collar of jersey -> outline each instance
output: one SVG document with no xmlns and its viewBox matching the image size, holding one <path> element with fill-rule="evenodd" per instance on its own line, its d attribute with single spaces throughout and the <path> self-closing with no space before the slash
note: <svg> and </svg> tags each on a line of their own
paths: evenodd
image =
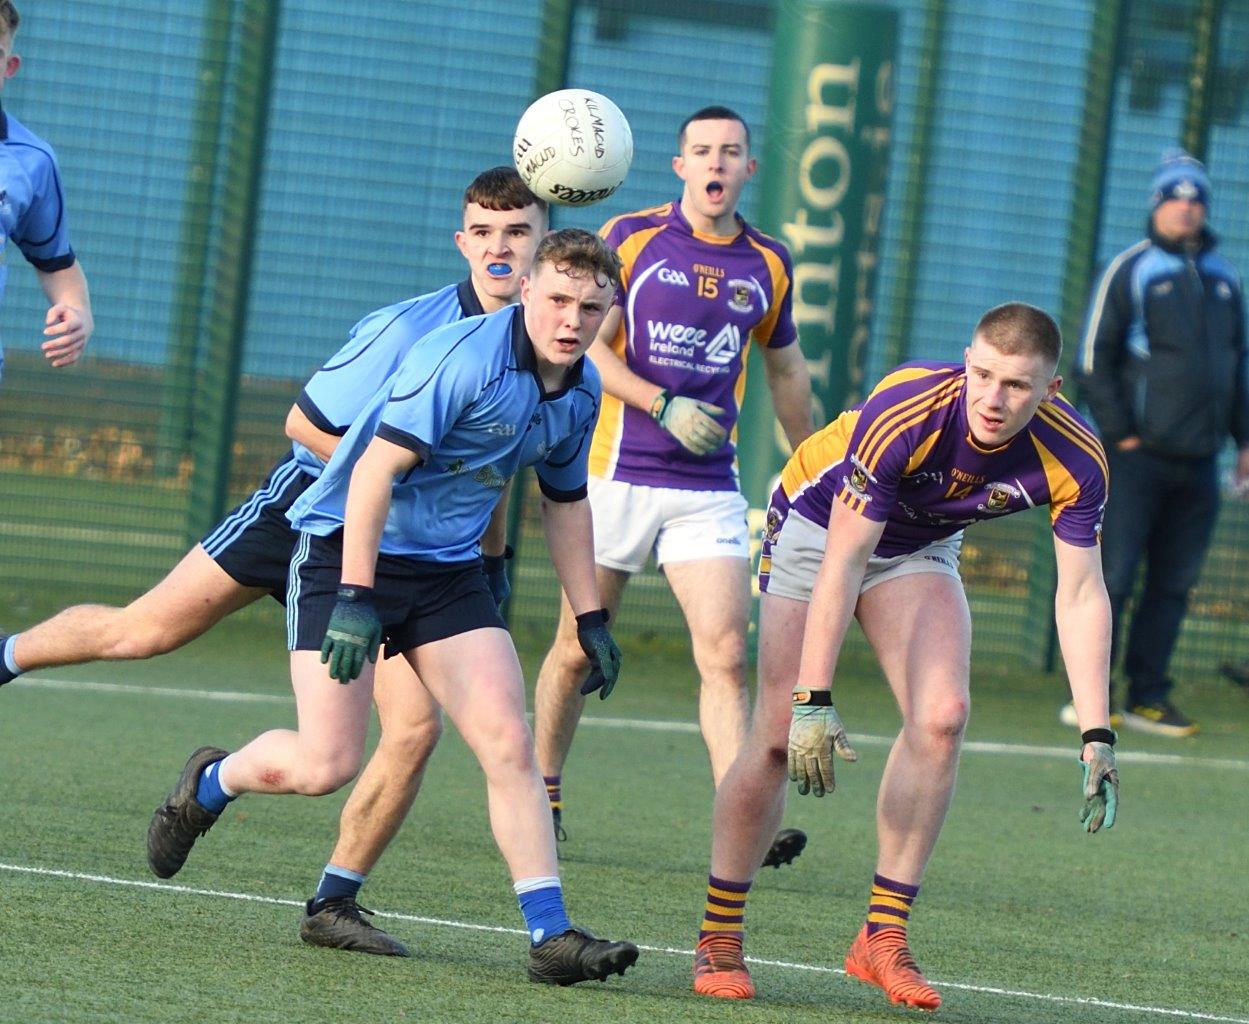
<svg viewBox="0 0 1249 1024">
<path fill-rule="evenodd" d="M 533 345 L 525 327 L 523 311 L 523 305 L 517 305 L 513 308 L 512 347 L 518 370 L 531 373 L 538 389 L 540 401 L 548 401 L 557 399 L 582 382 L 585 354 L 566 370 L 564 387 L 552 392 L 546 391 L 538 371 Z"/>
<path fill-rule="evenodd" d="M 698 231 L 691 226 L 681 209 L 680 200 L 673 202 L 674 217 L 681 227 L 696 239 L 713 245 L 724 246 L 731 245 L 741 237 L 745 230 L 746 224 L 740 214 L 735 213 L 734 217 L 739 229 L 733 236 L 724 236 L 705 233 Z"/>
<path fill-rule="evenodd" d="M 470 277 L 459 283 L 457 290 L 459 303 L 466 317 L 485 315 L 485 311 L 474 288 Z"/>
</svg>

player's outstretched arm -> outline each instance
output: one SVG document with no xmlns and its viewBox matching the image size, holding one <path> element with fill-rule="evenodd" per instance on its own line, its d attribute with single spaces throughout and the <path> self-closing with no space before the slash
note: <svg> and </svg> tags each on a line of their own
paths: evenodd
<svg viewBox="0 0 1249 1024">
<path fill-rule="evenodd" d="M 824 560 L 816 577 L 806 623 L 789 740 L 789 776 L 798 786 L 800 794 L 812 793 L 818 797 L 835 789 L 832 753 L 850 762 L 858 758 L 848 741 L 844 727 L 831 702 L 831 687 L 840 649 L 856 606 L 860 588 L 869 557 L 878 544 L 885 525 L 864 518 L 838 501 L 834 501 L 827 537 Z"/>
<path fill-rule="evenodd" d="M 791 449 L 795 448 L 813 432 L 813 418 L 810 372 L 805 358 L 797 342 L 774 350 L 767 347 L 762 348 L 766 375 L 775 413 L 784 430 Z"/>
<path fill-rule="evenodd" d="M 53 367 L 64 367 L 79 360 L 94 329 L 94 324 L 86 278 L 78 261 L 68 267 L 54 272 L 36 271 L 41 286 L 50 304 L 45 319 L 44 335 L 48 339 L 41 344 L 41 351 Z"/>
<path fill-rule="evenodd" d="M 338 596 L 321 649 L 321 660 L 329 666 L 330 675 L 342 684 L 359 677 L 366 660 L 375 663 L 383 631 L 371 598 L 378 551 L 391 500 L 391 490 L 394 479 L 417 464 L 418 458 L 414 452 L 380 438 L 374 438 L 356 463 L 351 476 L 345 510 L 341 580 Z"/>
<path fill-rule="evenodd" d="M 576 618 L 578 641 L 590 663 L 591 671 L 580 691 L 584 696 L 598 689 L 601 700 L 607 698 L 618 680 L 621 664 L 621 653 L 607 628 L 607 617 L 602 605 L 595 573 L 592 520 L 588 498 L 570 502 L 555 502 L 543 496 L 541 507 L 544 530 L 553 565 Z"/>
<path fill-rule="evenodd" d="M 1082 734 L 1083 802 L 1079 819 L 1088 833 L 1113 826 L 1117 812 L 1119 778 L 1113 747 L 1115 736 L 1109 725 L 1109 673 L 1111 634 L 1111 610 L 1102 574 L 1100 548 L 1079 547 L 1054 537 L 1058 580 L 1055 611 L 1059 641 Z"/>
</svg>

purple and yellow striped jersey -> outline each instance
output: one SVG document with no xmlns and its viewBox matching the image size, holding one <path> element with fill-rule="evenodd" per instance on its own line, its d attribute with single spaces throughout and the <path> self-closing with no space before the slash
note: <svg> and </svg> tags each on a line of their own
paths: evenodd
<svg viewBox="0 0 1249 1024">
<path fill-rule="evenodd" d="M 694 490 L 736 490 L 736 424 L 744 390 L 749 341 L 777 349 L 797 340 L 791 311 L 792 265 L 784 245 L 738 219 L 742 230 L 730 239 L 695 232 L 675 202 L 611 219 L 600 232 L 623 260 L 622 281 L 614 302 L 623 308 L 623 321 L 611 348 L 634 373 L 678 395 L 699 399 L 726 409 L 719 421 L 730 429 L 730 443 L 706 456 L 692 455 L 642 411 L 605 394 L 590 456 L 590 474 L 636 484 Z"/>
<path fill-rule="evenodd" d="M 1091 428 L 1061 395 L 1041 404 L 1029 424 L 1006 444 L 986 450 L 971 436 L 967 413 L 965 368 L 962 363 L 915 362 L 903 365 L 886 376 L 861 405 L 847 411 L 801 444 L 783 470 L 775 498 L 816 523 L 827 525 L 834 499 L 869 519 L 887 524 L 874 554 L 885 558 L 907 553 L 954 534 L 969 524 L 1048 504 L 1054 534 L 1074 546 L 1096 546 L 1108 487 L 1105 453 Z"/>
</svg>

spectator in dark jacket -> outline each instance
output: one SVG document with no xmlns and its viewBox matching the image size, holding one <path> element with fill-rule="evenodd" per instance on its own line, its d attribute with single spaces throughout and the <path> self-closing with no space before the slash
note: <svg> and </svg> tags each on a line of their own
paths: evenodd
<svg viewBox="0 0 1249 1024">
<path fill-rule="evenodd" d="M 1249 373 L 1242 288 L 1236 268 L 1216 250 L 1216 239 L 1206 225 L 1212 186 L 1204 166 L 1182 150 L 1167 151 L 1153 179 L 1148 237 L 1115 256 L 1097 283 L 1077 366 L 1083 396 L 1101 433 L 1109 461 L 1110 487 L 1103 530 L 1102 561 L 1112 608 L 1116 649 L 1125 641 L 1124 666 L 1128 687 L 1122 720 L 1127 727 L 1175 737 L 1192 735 L 1199 727 L 1172 704 L 1168 666 L 1192 587 L 1199 576 L 1216 518 L 1219 494 L 1216 461 L 1229 433 L 1239 449 L 1234 472 L 1239 483 L 1249 482 Z M 1142 557 L 1146 563 L 1144 589 L 1126 634 L 1122 614 Z"/>
</svg>

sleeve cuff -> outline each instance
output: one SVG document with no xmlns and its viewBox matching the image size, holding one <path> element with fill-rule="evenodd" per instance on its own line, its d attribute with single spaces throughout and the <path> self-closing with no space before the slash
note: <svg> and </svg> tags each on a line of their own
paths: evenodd
<svg viewBox="0 0 1249 1024">
<path fill-rule="evenodd" d="M 347 432 L 347 427 L 337 427 L 328 420 L 305 390 L 301 392 L 296 401 L 297 406 L 317 429 L 323 432 L 334 436 L 341 437 Z"/>
<path fill-rule="evenodd" d="M 588 495 L 588 486 L 584 484 L 574 490 L 563 490 L 556 488 L 545 481 L 539 476 L 538 481 L 541 492 L 547 499 L 557 503 L 570 503 L 585 499 Z"/>
<path fill-rule="evenodd" d="M 377 428 L 375 436 L 394 444 L 412 451 L 419 457 L 422 463 L 430 462 L 432 455 L 432 449 L 430 445 L 414 435 L 388 424 L 382 423 Z"/>
<path fill-rule="evenodd" d="M 66 269 L 74 265 L 76 257 L 72 250 L 65 254 L 49 258 L 40 258 L 26 255 L 28 262 L 38 271 L 50 273 Z"/>
</svg>

